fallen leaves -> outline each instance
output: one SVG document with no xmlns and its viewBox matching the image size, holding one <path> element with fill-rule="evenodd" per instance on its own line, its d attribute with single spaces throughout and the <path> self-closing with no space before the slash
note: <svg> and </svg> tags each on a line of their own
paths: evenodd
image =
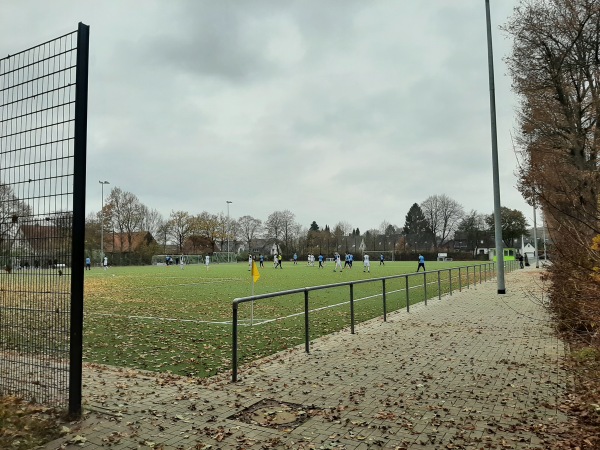
<svg viewBox="0 0 600 450">
<path fill-rule="evenodd" d="M 59 437 L 67 432 L 68 428 L 60 425 L 60 416 L 58 411 L 37 405 L 30 404 L 16 397 L 5 397 L 0 399 L 0 449 L 23 450 L 36 447 Z"/>
</svg>

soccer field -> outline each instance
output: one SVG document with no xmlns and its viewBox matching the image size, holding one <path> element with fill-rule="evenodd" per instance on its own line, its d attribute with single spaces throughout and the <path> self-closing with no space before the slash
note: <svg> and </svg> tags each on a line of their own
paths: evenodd
<svg viewBox="0 0 600 450">
<path fill-rule="evenodd" d="M 85 272 L 84 361 L 156 371 L 169 371 L 183 375 L 205 377 L 231 368 L 232 299 L 252 294 L 252 279 L 246 263 L 214 264 L 207 271 L 204 265 L 187 265 L 183 270 L 178 266 L 112 267 L 107 270 L 96 268 Z M 304 295 L 298 294 L 240 305 L 239 352 L 240 364 L 304 342 Z M 334 263 L 327 263 L 325 268 L 309 267 L 303 262 L 296 265 L 284 262 L 283 269 L 274 269 L 272 262 L 259 269 L 261 277 L 254 286 L 254 293 L 258 294 L 370 278 L 375 278 L 415 272 L 417 262 L 387 262 L 381 266 L 374 261 L 370 273 L 363 273 L 362 262 L 355 263 L 353 269 L 334 273 Z M 317 291 L 310 294 L 311 339 L 339 330 L 350 325 L 348 286 Z M 381 282 L 354 285 L 355 317 L 358 322 L 382 316 Z M 386 281 L 387 312 L 406 307 L 405 279 Z M 423 273 L 409 278 L 411 304 L 423 300 Z M 428 271 L 475 264 L 474 262 L 427 262 Z M 438 296 L 437 273 L 430 273 L 427 278 L 427 297 Z M 449 292 L 448 278 L 441 286 L 442 293 Z M 458 289 L 457 271 L 453 276 L 453 289 Z M 467 283 L 466 270 L 462 270 L 463 286 Z M 471 267 L 470 284 L 475 275 Z"/>
</svg>

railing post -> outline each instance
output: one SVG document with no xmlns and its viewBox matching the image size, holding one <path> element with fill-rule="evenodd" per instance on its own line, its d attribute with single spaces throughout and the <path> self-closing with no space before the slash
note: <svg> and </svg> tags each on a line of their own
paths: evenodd
<svg viewBox="0 0 600 450">
<path fill-rule="evenodd" d="M 232 382 L 237 382 L 237 375 L 238 345 L 238 337 L 237 333 L 238 323 L 238 307 L 237 303 L 233 303 L 232 334 Z"/>
<path fill-rule="evenodd" d="M 387 320 L 387 315 L 386 296 L 386 281 L 384 278 L 382 281 L 382 288 L 383 308 L 383 317 L 385 323 Z"/>
<path fill-rule="evenodd" d="M 354 307 L 353 288 L 353 284 L 350 284 L 350 304 L 351 324 L 351 334 L 355 334 L 354 319 Z"/>
<path fill-rule="evenodd" d="M 459 288 L 459 292 L 463 291 L 462 290 L 462 278 L 461 267 L 459 267 L 458 270 L 459 271 L 458 278 L 459 284 L 458 282 Z"/>
<path fill-rule="evenodd" d="M 406 275 L 405 278 L 406 296 L 406 309 L 408 313 L 410 310 L 410 305 L 409 288 L 408 275 Z"/>
<path fill-rule="evenodd" d="M 479 269 L 479 284 L 482 284 L 482 267 L 480 264 Z"/>
<path fill-rule="evenodd" d="M 307 354 L 310 353 L 310 344 L 309 321 L 309 291 L 305 289 L 304 293 L 305 321 L 305 351 Z"/>
<path fill-rule="evenodd" d="M 450 294 L 452 297 L 452 269 L 448 269 L 449 275 L 449 284 Z"/>
<path fill-rule="evenodd" d="M 467 273 L 466 271 L 467 285 L 467 290 L 470 286 L 470 279 L 469 270 L 469 266 L 467 266 L 466 269 Z"/>
<path fill-rule="evenodd" d="M 438 300 L 441 300 L 441 271 L 438 270 L 437 272 L 438 290 Z"/>
<path fill-rule="evenodd" d="M 427 287 L 426 272 L 423 273 L 424 279 L 424 301 L 426 307 L 427 305 Z"/>
</svg>

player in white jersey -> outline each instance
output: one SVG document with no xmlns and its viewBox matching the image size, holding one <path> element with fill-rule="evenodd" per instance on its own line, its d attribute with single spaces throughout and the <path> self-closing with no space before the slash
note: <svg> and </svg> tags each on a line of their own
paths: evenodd
<svg viewBox="0 0 600 450">
<path fill-rule="evenodd" d="M 369 255 L 367 254 L 365 254 L 363 258 L 363 263 L 364 269 L 363 267 L 363 272 L 369 272 L 370 274 L 370 262 Z"/>
<path fill-rule="evenodd" d="M 339 266 L 340 272 L 343 270 L 341 260 L 341 258 L 339 254 L 335 254 L 335 265 L 334 272 L 336 272 Z"/>
</svg>

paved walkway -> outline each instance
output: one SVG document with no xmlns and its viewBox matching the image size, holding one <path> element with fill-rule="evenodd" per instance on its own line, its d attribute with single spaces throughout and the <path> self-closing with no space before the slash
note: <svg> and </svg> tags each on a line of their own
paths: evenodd
<svg viewBox="0 0 600 450">
<path fill-rule="evenodd" d="M 84 375 L 86 420 L 72 426 L 66 437 L 47 445 L 46 449 L 68 448 L 163 449 L 469 449 L 492 448 L 503 449 L 548 448 L 551 438 L 545 435 L 546 428 L 567 419 L 556 409 L 565 389 L 568 375 L 560 369 L 565 346 L 553 333 L 542 290 L 541 272 L 529 267 L 506 275 L 507 295 L 497 296 L 495 280 L 422 305 L 389 315 L 386 323 L 379 319 L 357 326 L 355 336 L 347 330 L 316 340 L 308 356 L 301 348 L 269 357 L 241 370 L 239 383 L 229 383 L 229 375 L 204 381 L 87 365 Z"/>
</svg>

